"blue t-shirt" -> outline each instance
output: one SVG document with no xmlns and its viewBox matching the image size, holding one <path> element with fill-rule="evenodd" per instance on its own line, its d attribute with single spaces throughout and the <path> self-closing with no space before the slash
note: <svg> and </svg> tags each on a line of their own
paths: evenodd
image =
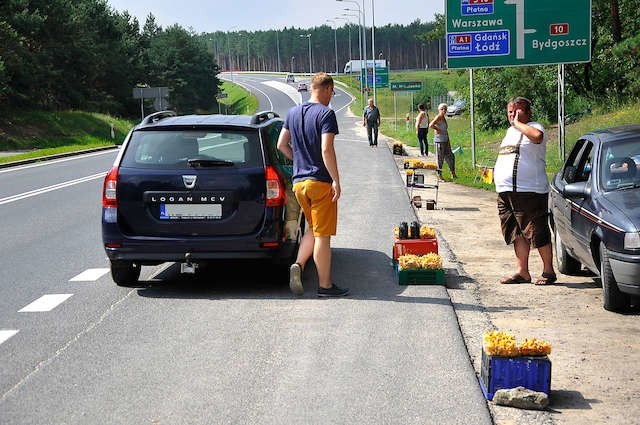
<svg viewBox="0 0 640 425">
<path fill-rule="evenodd" d="M 332 179 L 324 163 L 322 155 L 322 134 L 329 133 L 338 134 L 338 125 L 334 110 L 320 103 L 304 103 L 289 110 L 283 126 L 291 132 L 293 155 L 293 174 L 292 179 L 294 183 L 309 179 L 332 183 Z M 303 119 L 304 121 L 304 135 L 303 132 Z"/>
</svg>

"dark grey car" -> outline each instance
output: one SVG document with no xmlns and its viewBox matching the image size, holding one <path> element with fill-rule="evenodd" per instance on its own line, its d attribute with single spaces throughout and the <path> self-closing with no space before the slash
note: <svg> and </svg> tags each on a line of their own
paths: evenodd
<svg viewBox="0 0 640 425">
<path fill-rule="evenodd" d="M 140 275 L 140 266 L 171 262 L 184 263 L 183 269 L 193 270 L 198 263 L 216 259 L 265 259 L 289 265 L 296 253 L 304 222 L 299 206 L 289 191 L 291 184 L 290 164 L 275 147 L 283 122 L 274 112 L 265 112 L 250 116 L 202 115 L 177 116 L 170 112 L 162 112 L 146 118 L 129 133 L 113 166 L 105 179 L 103 194 L 102 232 L 104 248 L 111 263 L 112 278 L 119 285 L 134 285 Z"/>
<path fill-rule="evenodd" d="M 628 125 L 590 132 L 579 138 L 562 167 L 552 180 L 550 195 L 550 223 L 554 233 L 555 254 L 560 273 L 571 274 L 578 272 L 582 265 L 600 276 L 604 294 L 604 309 L 618 311 L 626 309 L 632 301 L 632 296 L 640 296 L 640 125 Z"/>
</svg>

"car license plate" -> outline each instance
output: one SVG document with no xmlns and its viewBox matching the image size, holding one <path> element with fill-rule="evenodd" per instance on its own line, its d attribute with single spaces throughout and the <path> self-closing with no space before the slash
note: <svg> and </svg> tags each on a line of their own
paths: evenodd
<svg viewBox="0 0 640 425">
<path fill-rule="evenodd" d="M 160 204 L 160 218 L 169 220 L 174 219 L 180 220 L 187 219 L 218 219 L 222 218 L 222 204 Z"/>
</svg>

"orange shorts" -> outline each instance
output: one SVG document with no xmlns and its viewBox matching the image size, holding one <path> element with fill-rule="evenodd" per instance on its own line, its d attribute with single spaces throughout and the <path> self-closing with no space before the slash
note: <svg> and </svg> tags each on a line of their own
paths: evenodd
<svg viewBox="0 0 640 425">
<path fill-rule="evenodd" d="M 332 201 L 333 194 L 332 187 L 330 183 L 313 180 L 304 180 L 293 185 L 293 190 L 299 203 L 303 210 L 310 229 L 312 229 L 314 236 L 331 236 L 336 234 L 337 224 L 337 202 Z"/>
</svg>

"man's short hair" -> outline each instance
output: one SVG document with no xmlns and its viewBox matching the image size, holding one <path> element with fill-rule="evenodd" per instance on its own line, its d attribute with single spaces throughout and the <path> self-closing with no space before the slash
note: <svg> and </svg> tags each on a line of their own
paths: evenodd
<svg viewBox="0 0 640 425">
<path fill-rule="evenodd" d="M 532 103 L 531 100 L 521 96 L 516 96 L 512 98 L 508 101 L 507 105 L 516 104 L 520 104 L 525 106 L 525 111 L 527 112 L 531 112 L 531 107 Z"/>
<path fill-rule="evenodd" d="M 332 77 L 328 74 L 323 72 L 319 72 L 314 75 L 311 80 L 311 88 L 330 87 L 334 87 L 334 81 Z"/>
<path fill-rule="evenodd" d="M 423 103 L 419 103 L 418 105 L 418 109 L 420 110 L 424 110 L 424 105 Z"/>
</svg>

